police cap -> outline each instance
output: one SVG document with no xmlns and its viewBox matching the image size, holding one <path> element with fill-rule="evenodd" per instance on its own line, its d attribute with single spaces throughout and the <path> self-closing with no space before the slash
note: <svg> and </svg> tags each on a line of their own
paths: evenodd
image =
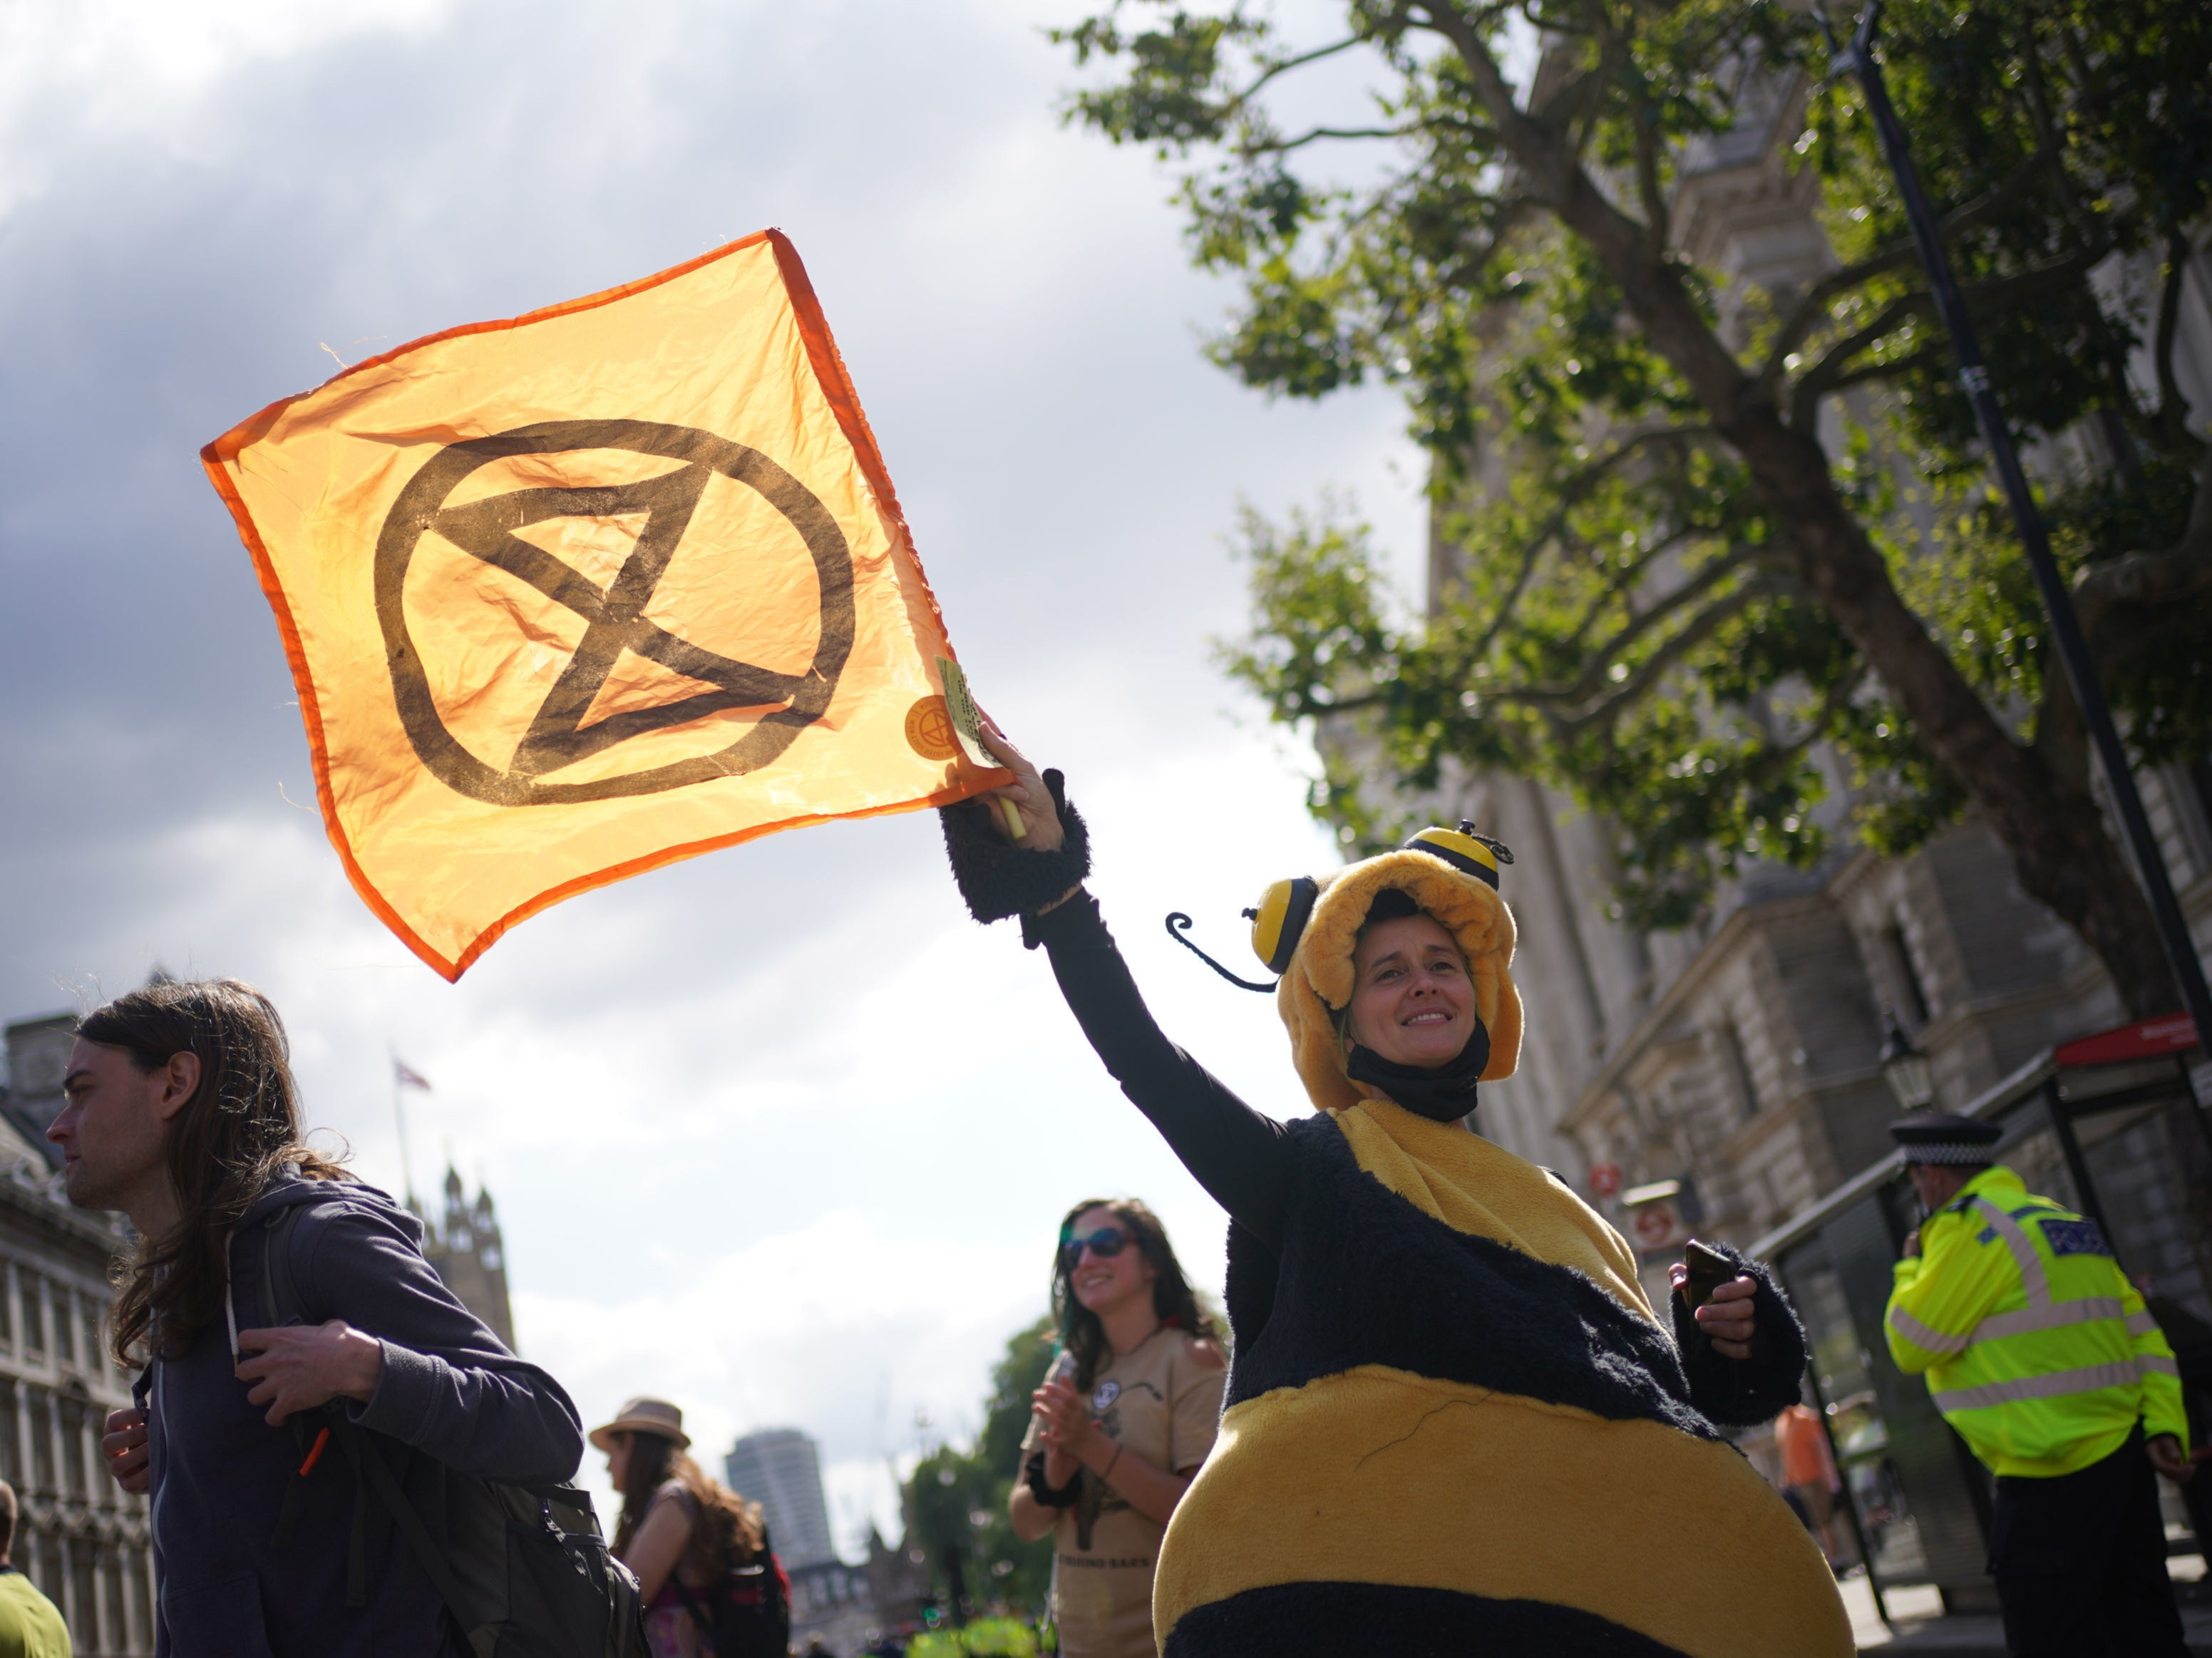
<svg viewBox="0 0 2212 1658">
<path fill-rule="evenodd" d="M 1923 1112 L 1892 1121 L 1888 1132 L 1901 1146 L 1907 1163 L 1982 1165 L 1992 1161 L 1992 1149 L 2002 1136 L 2000 1126 L 1951 1113 Z"/>
</svg>

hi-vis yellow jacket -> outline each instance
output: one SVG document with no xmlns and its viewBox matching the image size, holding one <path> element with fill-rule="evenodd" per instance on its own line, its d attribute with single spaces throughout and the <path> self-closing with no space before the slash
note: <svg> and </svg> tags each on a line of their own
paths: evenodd
<svg viewBox="0 0 2212 1658">
<path fill-rule="evenodd" d="M 1920 1229 L 1921 1254 L 1898 1261 L 1885 1323 L 1890 1351 L 1901 1370 L 1926 1374 L 1934 1403 L 1981 1461 L 2000 1475 L 2051 1477 L 2074 1473 L 2113 1453 L 2141 1420 L 2148 1436 L 2172 1433 L 2187 1448 L 2188 1435 L 2175 1359 L 2137 1292 L 2121 1273 L 2097 1224 L 2027 1192 L 2017 1174 L 1999 1164 L 1978 1175 Z"/>
</svg>

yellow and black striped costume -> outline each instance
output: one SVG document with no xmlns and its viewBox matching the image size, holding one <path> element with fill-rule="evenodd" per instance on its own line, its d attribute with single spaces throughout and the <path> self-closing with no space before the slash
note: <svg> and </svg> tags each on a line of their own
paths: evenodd
<svg viewBox="0 0 2212 1658">
<path fill-rule="evenodd" d="M 1484 1078 L 1510 1074 L 1517 1060 L 1522 1010 L 1510 975 L 1513 921 L 1494 890 L 1424 852 L 1402 850 L 1345 868 L 1323 885 L 1276 995 L 1316 1115 L 1286 1126 L 1251 1111 L 1157 1030 L 1090 899 L 1081 895 L 1030 922 L 1095 1049 L 1231 1218 L 1227 1300 L 1236 1344 L 1225 1411 L 1213 1451 L 1173 1516 L 1158 1559 L 1153 1614 L 1164 1658 L 1541 1654 L 1544 1658 L 1846 1658 L 1854 1642 L 1831 1574 L 1802 1525 L 1714 1425 L 1764 1421 L 1797 1399 L 1805 1349 L 1793 1315 L 1761 1268 L 1753 1357 L 1738 1364 L 1715 1353 L 1678 1305 L 1671 1333 L 1644 1298 L 1625 1242 L 1557 1178 L 1449 1121 L 1416 1114 L 1348 1075 L 1338 1013 L 1351 1000 L 1352 944 L 1377 891 L 1395 886 L 1452 932 L 1466 957 L 1491 1049 Z"/>
</svg>

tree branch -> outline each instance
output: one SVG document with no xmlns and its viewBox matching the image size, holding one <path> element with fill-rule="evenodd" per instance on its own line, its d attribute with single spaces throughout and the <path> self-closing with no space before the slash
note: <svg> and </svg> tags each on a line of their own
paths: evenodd
<svg viewBox="0 0 2212 1658">
<path fill-rule="evenodd" d="M 1608 671 L 1623 653 L 1674 614 L 1704 599 L 1713 589 L 1751 560 L 1749 549 L 1738 548 L 1709 563 L 1684 585 L 1632 620 L 1599 647 L 1574 682 L 1565 688 L 1529 687 L 1529 695 L 1547 701 L 1580 702 L 1601 689 Z"/>
<path fill-rule="evenodd" d="M 1623 596 L 1646 573 L 1653 563 L 1685 541 L 1709 529 L 1706 525 L 1686 525 L 1655 540 L 1645 551 L 1629 564 L 1607 577 L 1600 592 L 1592 598 L 1581 617 L 1560 642 L 1565 648 L 1576 648 L 1612 601 Z"/>
<path fill-rule="evenodd" d="M 1613 693 L 1578 714 L 1560 714 L 1541 705 L 1540 699 L 1504 693 L 1504 699 L 1535 701 L 1552 724 L 1564 734 L 1571 735 L 1594 725 L 1607 722 L 1619 712 L 1641 698 L 1687 651 L 1751 604 L 1781 590 L 1779 580 L 1761 578 L 1748 582 L 1696 616 L 1662 645 Z"/>
<path fill-rule="evenodd" d="M 1638 113 L 1637 124 L 1637 179 L 1648 226 L 1656 245 L 1664 247 L 1669 240 L 1670 217 L 1659 176 L 1661 138 L 1657 120 L 1652 118 L 1648 106 Z"/>
<path fill-rule="evenodd" d="M 2100 626 L 2118 606 L 2163 607 L 2188 603 L 2212 592 L 2212 459 L 2199 468 L 2197 485 L 2182 535 L 2173 545 L 2163 550 L 2135 551 L 2085 570 L 2074 590 L 2075 604 L 2083 630 L 2094 641 Z"/>
<path fill-rule="evenodd" d="M 1923 289 L 1890 299 L 1872 319 L 1832 348 L 1813 367 L 1804 373 L 1792 389 L 1789 415 L 1790 427 L 1801 432 L 1810 432 L 1817 416 L 1819 402 L 1832 390 L 1851 359 L 1876 343 L 1915 313 L 1933 314 L 1933 298 Z"/>
<path fill-rule="evenodd" d="M 1790 422 L 1800 431 L 1813 432 L 1819 400 L 1863 384 L 1941 366 L 1948 358 L 1948 346 L 1929 344 L 1899 356 L 1868 363 L 1828 379 L 1814 398 L 1801 404 L 1794 396 Z"/>
<path fill-rule="evenodd" d="M 1712 434 L 1709 426 L 1664 427 L 1631 436 L 1559 483 L 1557 502 L 1541 526 L 1525 544 L 1522 564 L 1491 623 L 1469 653 L 1470 659 L 1479 660 L 1485 656 L 1506 626 L 1547 549 L 1563 530 L 1569 516 L 1610 471 L 1648 445 L 1665 440 L 1683 440 Z"/>
<path fill-rule="evenodd" d="M 1515 197 L 1500 203 L 1494 212 L 1491 240 L 1483 249 L 1440 276 L 1443 285 L 1451 289 L 1464 288 L 1480 276 L 1537 204 L 1525 197 Z"/>
<path fill-rule="evenodd" d="M 1224 107 L 1224 118 L 1237 113 L 1262 88 L 1279 76 L 1367 43 L 1370 37 L 1364 33 L 1356 33 L 1337 41 L 1271 64 L 1239 93 L 1234 95 Z"/>
<path fill-rule="evenodd" d="M 1845 373 L 1850 360 L 1890 331 L 1912 313 L 1933 314 L 1932 297 L 1924 290 L 1917 290 L 1890 300 L 1871 321 L 1829 349 L 1814 367 L 1804 373 L 1792 391 L 1788 421 L 1794 429 L 1810 434 L 1820 400 L 1843 386 L 1899 371 L 1910 361 L 1917 367 L 1921 351 L 1879 367 L 1879 373 Z M 1996 281 L 1963 287 L 1962 295 L 1970 310 L 1978 310 L 1997 301 L 2017 298 L 2077 280 L 2112 251 L 2113 243 L 2106 240 L 2049 264 L 2035 266 Z"/>
<path fill-rule="evenodd" d="M 1423 131 L 1426 124 L 1418 123 L 1407 127 L 1350 128 L 1316 126 L 1294 139 L 1247 143 L 1239 146 L 1237 153 L 1243 157 L 1288 153 L 1316 141 L 1407 137 Z"/>
<path fill-rule="evenodd" d="M 1757 378 L 1762 388 L 1772 386 L 1785 369 L 1787 358 L 1817 327 L 1832 300 L 1873 278 L 1913 262 L 1917 255 L 1910 239 L 1891 245 L 1814 282 L 1807 291 L 1778 334 Z M 2056 155 L 2052 149 L 2040 148 L 1985 195 L 1955 208 L 1940 222 L 1940 234 L 1947 241 L 2008 207 L 2032 183 L 2037 172 Z"/>
</svg>

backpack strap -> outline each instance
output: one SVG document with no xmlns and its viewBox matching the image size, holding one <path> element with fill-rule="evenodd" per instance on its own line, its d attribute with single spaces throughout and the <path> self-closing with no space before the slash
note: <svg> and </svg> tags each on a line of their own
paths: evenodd
<svg viewBox="0 0 2212 1658">
<path fill-rule="evenodd" d="M 464 1596 L 446 1556 L 431 1536 L 417 1510 L 390 1471 L 369 1436 L 339 1409 L 332 1415 L 337 1442 L 356 1474 L 356 1502 L 354 1533 L 349 1564 L 349 1606 L 365 1604 L 365 1515 L 367 1494 L 373 1490 L 422 1567 L 479 1658 L 490 1658 L 499 1632 L 489 1626 L 468 1631 L 462 1624 Z"/>
<path fill-rule="evenodd" d="M 719 1655 L 719 1647 L 716 1642 L 714 1621 L 692 1591 L 683 1583 L 676 1570 L 672 1568 L 666 1582 L 674 1590 L 681 1604 L 698 1625 L 709 1653 Z"/>
<path fill-rule="evenodd" d="M 262 1229 L 262 1303 L 265 1326 L 273 1328 L 303 1321 L 293 1267 L 291 1245 L 303 1205 L 286 1205 L 264 1222 Z M 308 1449 L 307 1415 L 329 1415 L 326 1406 L 319 1412 L 294 1414 L 288 1424 L 304 1460 L 288 1481 L 271 1541 L 273 1550 L 287 1547 L 299 1515 L 306 1482 L 331 1430 L 323 1427 L 313 1450 Z M 349 1577 L 349 1605 L 358 1606 L 363 1602 L 354 1599 L 356 1582 L 366 1578 L 362 1523 L 364 1515 L 357 1495 L 353 1543 L 354 1558 Z M 237 1333 L 231 1333 L 234 1350 Z"/>
<path fill-rule="evenodd" d="M 262 1229 L 263 1308 L 266 1326 L 279 1328 L 289 1323 L 303 1321 L 291 1260 L 290 1242 L 304 1205 L 289 1204 L 264 1220 Z"/>
</svg>

